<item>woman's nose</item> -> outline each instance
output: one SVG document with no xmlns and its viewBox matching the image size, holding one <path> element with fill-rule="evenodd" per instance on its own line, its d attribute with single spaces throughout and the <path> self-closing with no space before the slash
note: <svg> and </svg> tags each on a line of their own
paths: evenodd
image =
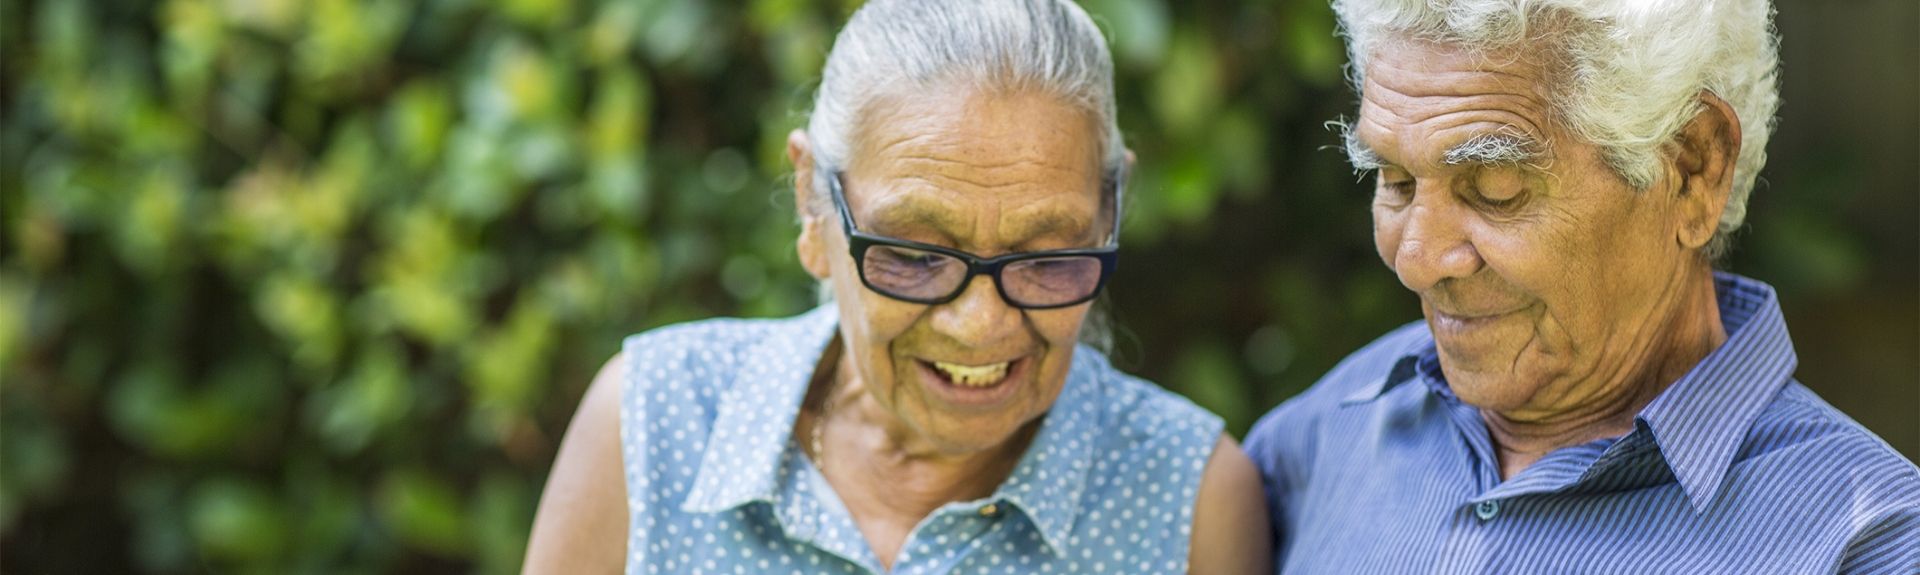
<svg viewBox="0 0 1920 575">
<path fill-rule="evenodd" d="M 972 278 L 962 293 L 954 300 L 935 306 L 932 318 L 935 330 L 969 347 L 990 347 L 996 342 L 1017 332 L 1022 322 L 1020 310 L 1007 303 L 989 276 L 981 275 Z"/>
</svg>

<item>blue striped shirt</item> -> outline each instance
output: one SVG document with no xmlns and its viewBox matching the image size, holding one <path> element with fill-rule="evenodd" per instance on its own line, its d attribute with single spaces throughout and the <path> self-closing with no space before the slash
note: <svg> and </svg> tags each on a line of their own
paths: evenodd
<svg viewBox="0 0 1920 575">
<path fill-rule="evenodd" d="M 1920 573 L 1920 470 L 1881 440 L 1792 379 L 1797 360 L 1774 293 L 1766 284 L 1729 274 L 1716 274 L 1718 303 L 1728 340 L 1638 413 L 1632 433 L 1554 451 L 1502 482 L 1493 444 L 1476 408 L 1458 401 L 1446 384 L 1430 333 L 1422 322 L 1403 327 L 1349 357 L 1306 392 L 1273 410 L 1250 431 L 1245 447 L 1263 472 L 1276 534 L 1277 566 L 1285 573 Z"/>
</svg>

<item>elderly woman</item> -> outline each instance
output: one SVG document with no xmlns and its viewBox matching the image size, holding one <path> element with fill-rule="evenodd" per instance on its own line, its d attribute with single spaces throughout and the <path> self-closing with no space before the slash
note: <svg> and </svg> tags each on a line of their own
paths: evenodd
<svg viewBox="0 0 1920 575">
<path fill-rule="evenodd" d="M 695 573 L 1247 573 L 1267 571 L 1269 536 L 1257 471 L 1223 431 L 1220 419 L 1154 386 L 1120 373 L 1081 340 L 1091 303 L 1115 268 L 1121 198 L 1130 161 L 1115 124 L 1111 60 L 1099 31 L 1087 14 L 1064 0 L 925 1 L 876 0 L 854 15 L 831 51 L 808 128 L 788 138 L 802 228 L 796 245 L 804 268 L 823 282 L 835 302 L 793 319 L 701 321 L 633 336 L 596 378 L 568 432 L 541 504 L 526 562 L 530 572 Z"/>
</svg>

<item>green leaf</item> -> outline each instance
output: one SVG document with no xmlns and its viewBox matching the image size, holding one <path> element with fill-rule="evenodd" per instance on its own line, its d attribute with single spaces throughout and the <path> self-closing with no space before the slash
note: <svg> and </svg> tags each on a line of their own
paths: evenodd
<svg viewBox="0 0 1920 575">
<path fill-rule="evenodd" d="M 456 491 L 448 482 L 421 469 L 408 468 L 389 473 L 381 483 L 378 492 L 378 508 L 381 519 L 403 542 L 412 547 L 444 556 L 455 557 L 463 555 L 468 551 L 472 542 L 467 528 L 469 524 Z"/>
<path fill-rule="evenodd" d="M 351 373 L 335 386 L 325 390 L 309 404 L 308 419 L 314 422 L 320 435 L 336 453 L 351 454 L 360 452 L 376 437 L 397 431 L 394 426 L 407 415 L 414 401 L 413 391 L 399 350 L 389 342 L 375 341 L 360 358 Z"/>
<path fill-rule="evenodd" d="M 280 555 L 288 540 L 290 523 L 273 493 L 255 483 L 234 478 L 216 478 L 204 482 L 195 489 L 191 499 L 189 528 L 201 551 L 216 557 L 264 562 Z"/>
<path fill-rule="evenodd" d="M 454 120 L 451 98 L 445 85 L 435 79 L 421 79 L 412 82 L 402 89 L 388 109 L 385 124 L 389 144 L 413 169 L 425 169 L 441 156 L 449 129 Z"/>
<path fill-rule="evenodd" d="M 1231 353 L 1217 341 L 1206 340 L 1189 346 L 1173 364 L 1171 385 L 1196 403 L 1230 422 L 1250 422 L 1250 407 L 1245 399 L 1248 395 L 1245 382 Z"/>
<path fill-rule="evenodd" d="M 1194 137 L 1208 124 L 1209 116 L 1217 111 L 1222 96 L 1221 74 L 1219 60 L 1212 46 L 1204 36 L 1184 30 L 1175 35 L 1166 63 L 1155 76 L 1151 94 L 1154 115 L 1161 127 L 1176 138 L 1183 139 Z"/>
<path fill-rule="evenodd" d="M 1081 4 L 1102 28 L 1110 42 L 1117 62 L 1135 69 L 1151 69 L 1161 64 L 1166 55 L 1172 20 L 1164 3 L 1157 0 L 1087 0 Z"/>
</svg>

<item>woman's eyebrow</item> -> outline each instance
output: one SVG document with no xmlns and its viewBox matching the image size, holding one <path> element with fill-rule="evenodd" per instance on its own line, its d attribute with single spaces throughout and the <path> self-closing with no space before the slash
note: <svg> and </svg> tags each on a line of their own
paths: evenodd
<svg viewBox="0 0 1920 575">
<path fill-rule="evenodd" d="M 871 222 L 856 215 L 857 223 L 875 233 L 892 236 L 902 236 L 930 229 L 947 240 L 972 239 L 971 221 L 963 217 L 947 202 L 922 196 L 905 196 L 881 201 L 870 215 Z M 1001 239 L 1008 240 L 1008 245 L 1017 245 L 1040 237 L 1054 234 L 1075 237 L 1087 235 L 1095 218 L 1070 207 L 1049 203 L 1008 212 L 1001 220 Z"/>
<path fill-rule="evenodd" d="M 912 232 L 930 229 L 949 239 L 962 237 L 968 223 L 958 216 L 955 210 L 946 202 L 914 194 L 894 196 L 880 201 L 865 219 L 855 214 L 856 222 L 862 227 L 868 227 L 871 231 L 885 235 L 906 235 Z"/>
<path fill-rule="evenodd" d="M 1082 211 L 1063 207 L 1050 207 L 1045 206 L 1024 212 L 1017 211 L 1003 220 L 1003 237 L 1012 240 L 1012 246 L 1050 235 L 1057 235 L 1064 238 L 1075 238 L 1089 236 L 1094 218 L 1082 213 Z"/>
</svg>

